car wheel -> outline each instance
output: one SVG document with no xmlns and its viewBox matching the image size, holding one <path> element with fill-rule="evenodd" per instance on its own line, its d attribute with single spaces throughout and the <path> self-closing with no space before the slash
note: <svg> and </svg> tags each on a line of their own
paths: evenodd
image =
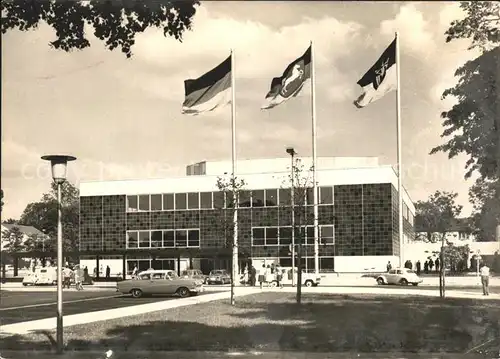
<svg viewBox="0 0 500 359">
<path fill-rule="evenodd" d="M 51 285 L 57 285 L 57 281 L 52 281 Z"/>
<path fill-rule="evenodd" d="M 308 287 L 312 287 L 313 283 L 311 280 L 307 280 L 305 283 L 305 286 Z"/>
<path fill-rule="evenodd" d="M 403 278 L 403 279 L 400 280 L 400 284 L 403 286 L 407 286 L 408 285 L 408 281 L 407 280 Z"/>
<path fill-rule="evenodd" d="M 143 292 L 139 289 L 132 289 L 131 291 L 132 297 L 136 298 L 140 298 L 143 294 Z"/>
<path fill-rule="evenodd" d="M 189 296 L 190 294 L 189 290 L 187 288 L 183 287 L 182 287 L 177 290 L 177 294 L 182 298 L 185 298 Z"/>
<path fill-rule="evenodd" d="M 377 280 L 377 284 L 380 285 L 384 285 L 384 281 L 383 278 L 378 278 Z"/>
<path fill-rule="evenodd" d="M 28 284 L 27 283 L 23 283 L 23 286 L 27 286 Z"/>
</svg>

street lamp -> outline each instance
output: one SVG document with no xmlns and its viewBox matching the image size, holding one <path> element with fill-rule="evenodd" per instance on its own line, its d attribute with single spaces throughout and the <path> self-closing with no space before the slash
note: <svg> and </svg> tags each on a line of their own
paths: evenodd
<svg viewBox="0 0 500 359">
<path fill-rule="evenodd" d="M 66 179 L 67 167 L 67 162 L 76 160 L 76 157 L 64 155 L 46 155 L 41 157 L 41 159 L 51 162 L 52 177 L 57 186 L 58 218 L 57 247 L 57 353 L 62 355 L 63 349 L 63 331 L 62 290 L 62 265 L 63 255 L 62 244 L 61 201 L 61 186 Z"/>
<path fill-rule="evenodd" d="M 293 147 L 289 147 L 285 150 L 291 157 L 291 221 L 292 231 L 291 238 L 292 246 L 291 244 L 292 266 L 292 286 L 296 285 L 295 284 L 295 277 L 294 273 L 295 269 L 295 201 L 294 196 L 295 188 L 294 179 L 295 175 L 294 170 L 294 157 L 296 153 Z"/>
</svg>

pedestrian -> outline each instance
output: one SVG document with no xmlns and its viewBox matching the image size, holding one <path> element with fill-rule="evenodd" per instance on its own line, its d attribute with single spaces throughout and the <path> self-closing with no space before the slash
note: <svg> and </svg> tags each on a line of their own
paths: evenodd
<svg viewBox="0 0 500 359">
<path fill-rule="evenodd" d="M 84 278 L 84 273 L 82 269 L 81 270 L 80 265 L 75 265 L 74 269 L 75 287 L 78 291 L 83 290 L 82 282 Z"/>
<path fill-rule="evenodd" d="M 253 287 L 255 287 L 256 283 L 256 269 L 252 264 L 251 271 L 250 280 L 252 288 Z"/>
<path fill-rule="evenodd" d="M 419 276 L 421 272 L 421 263 L 419 259 L 416 263 L 416 274 Z"/>
<path fill-rule="evenodd" d="M 110 278 L 110 269 L 109 265 L 107 265 L 106 270 L 106 279 L 109 280 Z"/>
<path fill-rule="evenodd" d="M 282 277 L 282 270 L 280 266 L 278 265 L 276 265 L 275 272 L 275 274 L 277 285 L 281 289 L 283 288 Z"/>
<path fill-rule="evenodd" d="M 258 279 L 260 287 L 261 290 L 263 286 L 263 282 L 265 281 L 265 276 L 266 268 L 264 263 L 258 274 Z"/>
<path fill-rule="evenodd" d="M 388 273 L 392 268 L 392 265 L 390 261 L 388 261 L 386 268 Z"/>
<path fill-rule="evenodd" d="M 271 266 L 269 265 L 268 264 L 266 271 L 266 278 L 265 278 L 267 286 L 270 287 L 272 284 L 274 280 L 274 274 Z"/>
<path fill-rule="evenodd" d="M 432 271 L 434 266 L 434 263 L 431 257 L 429 260 L 428 267 L 429 265 L 429 271 L 433 272 Z"/>
<path fill-rule="evenodd" d="M 245 287 L 248 283 L 249 285 L 249 276 L 248 269 L 249 268 L 245 267 L 243 273 L 243 283 Z"/>
<path fill-rule="evenodd" d="M 439 272 L 440 264 L 439 258 L 438 257 L 435 261 L 435 264 L 436 272 Z"/>
<path fill-rule="evenodd" d="M 483 295 L 488 296 L 489 296 L 489 279 L 490 271 L 489 267 L 485 264 L 483 264 L 480 269 L 481 280 L 483 291 Z"/>
<path fill-rule="evenodd" d="M 66 266 L 63 270 L 62 272 L 63 278 L 63 289 L 67 287 L 69 289 L 70 289 L 71 281 L 71 276 L 73 275 L 73 271 L 68 267 L 70 266 Z"/>
<path fill-rule="evenodd" d="M 428 261 L 427 259 L 424 263 L 424 272 L 427 274 L 428 273 L 429 265 Z"/>
<path fill-rule="evenodd" d="M 132 272 L 132 275 L 131 275 L 134 280 L 137 276 L 138 268 L 137 270 L 137 265 L 135 265 Z"/>
</svg>

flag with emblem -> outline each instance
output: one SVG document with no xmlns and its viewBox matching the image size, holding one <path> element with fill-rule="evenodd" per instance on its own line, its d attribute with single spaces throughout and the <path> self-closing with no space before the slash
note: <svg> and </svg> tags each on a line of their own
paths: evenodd
<svg viewBox="0 0 500 359">
<path fill-rule="evenodd" d="M 354 103 L 357 108 L 362 108 L 373 102 L 378 100 L 391 91 L 397 89 L 396 51 L 396 38 L 383 53 L 375 63 L 356 84 L 362 87 L 362 93 Z"/>
<path fill-rule="evenodd" d="M 303 55 L 288 65 L 287 67 L 281 76 L 273 78 L 269 91 L 265 98 L 265 103 L 262 107 L 262 109 L 269 109 L 281 104 L 290 98 L 297 96 L 300 92 L 306 80 L 310 78 L 311 74 L 311 48 L 310 46 Z"/>
<path fill-rule="evenodd" d="M 231 55 L 226 60 L 208 72 L 196 79 L 189 79 L 184 81 L 185 89 L 185 100 L 182 107 L 182 114 L 195 115 L 214 110 L 231 102 Z"/>
</svg>

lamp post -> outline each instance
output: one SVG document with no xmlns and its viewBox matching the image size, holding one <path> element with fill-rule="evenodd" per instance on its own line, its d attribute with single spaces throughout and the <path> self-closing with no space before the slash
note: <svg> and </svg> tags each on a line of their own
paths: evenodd
<svg viewBox="0 0 500 359">
<path fill-rule="evenodd" d="M 61 186 L 66 179 L 67 166 L 67 162 L 76 160 L 76 157 L 65 155 L 47 155 L 40 158 L 51 162 L 52 177 L 57 186 L 58 218 L 57 245 L 57 339 L 57 353 L 62 355 L 63 349 L 63 326 L 62 295 L 62 271 L 63 251 L 62 244 L 61 201 Z"/>
<path fill-rule="evenodd" d="M 294 195 L 295 189 L 294 176 L 295 178 L 294 163 L 294 157 L 296 153 L 293 147 L 290 147 L 285 150 L 291 157 L 291 224 L 292 228 L 291 239 L 292 245 L 291 243 L 292 266 L 292 286 L 296 285 L 295 284 L 295 277 L 294 273 L 295 269 L 295 200 Z"/>
</svg>

